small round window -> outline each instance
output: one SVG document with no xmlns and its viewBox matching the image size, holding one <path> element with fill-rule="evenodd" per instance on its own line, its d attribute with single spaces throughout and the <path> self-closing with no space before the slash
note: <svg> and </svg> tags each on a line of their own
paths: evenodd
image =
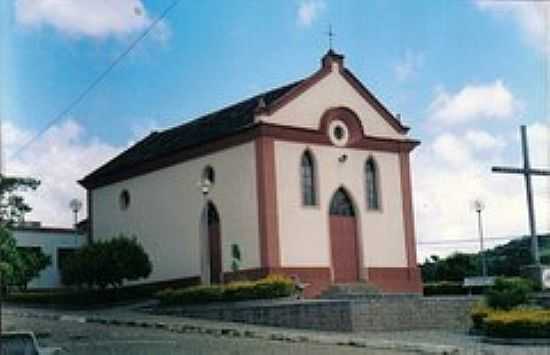
<svg viewBox="0 0 550 355">
<path fill-rule="evenodd" d="M 337 120 L 333 120 L 329 125 L 328 130 L 328 134 L 333 144 L 337 146 L 344 146 L 348 143 L 349 133 L 347 127 L 343 121 Z"/>
<path fill-rule="evenodd" d="M 119 205 L 121 210 L 127 210 L 130 204 L 130 195 L 128 191 L 127 190 L 123 190 L 120 195 L 119 198 Z"/>
<path fill-rule="evenodd" d="M 215 172 L 213 168 L 210 166 L 206 166 L 203 172 L 202 179 L 204 183 L 207 179 L 210 184 L 214 184 L 215 182 Z"/>
<path fill-rule="evenodd" d="M 334 137 L 338 140 L 339 140 L 343 139 L 345 134 L 344 129 L 340 126 L 336 126 L 333 131 Z"/>
</svg>

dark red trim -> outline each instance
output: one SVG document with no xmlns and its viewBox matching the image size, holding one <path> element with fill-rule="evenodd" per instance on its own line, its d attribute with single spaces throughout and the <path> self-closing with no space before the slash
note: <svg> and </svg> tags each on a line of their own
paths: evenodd
<svg viewBox="0 0 550 355">
<path fill-rule="evenodd" d="M 320 122 L 319 131 L 329 135 L 328 128 L 331 122 L 335 120 L 340 120 L 345 123 L 348 129 L 349 133 L 348 146 L 356 143 L 364 137 L 364 132 L 363 127 L 360 120 L 357 115 L 353 111 L 348 108 L 344 107 L 337 107 L 327 110 L 322 116 Z"/>
<path fill-rule="evenodd" d="M 260 136 L 255 140 L 256 156 L 256 170 L 259 223 L 260 249 L 261 263 L 262 267 L 276 267 L 280 266 L 280 251 L 278 229 L 277 196 L 276 191 L 276 178 L 275 169 L 274 146 L 273 138 Z"/>
<path fill-rule="evenodd" d="M 372 267 L 367 269 L 368 282 L 379 288 L 382 293 L 423 293 L 420 269 L 416 267 L 412 268 L 400 268 L 378 267 Z"/>
<path fill-rule="evenodd" d="M 412 186 L 410 176 L 410 171 L 409 152 L 399 152 L 400 164 L 402 197 L 402 209 L 405 237 L 405 241 L 407 260 L 407 264 L 409 268 L 413 268 L 417 267 L 416 245 L 414 223 L 414 216 L 412 198 Z"/>
<path fill-rule="evenodd" d="M 184 150 L 165 157 L 143 163 L 115 174 L 98 179 L 85 181 L 79 181 L 85 188 L 92 189 L 144 174 L 222 150 L 250 141 L 259 137 L 271 137 L 275 139 L 309 144 L 332 145 L 326 133 L 318 130 L 270 124 L 262 121 L 231 136 L 190 148 Z M 349 148 L 368 150 L 373 150 L 393 152 L 409 151 L 415 148 L 420 142 L 408 139 L 403 140 L 365 136 L 353 144 L 349 144 Z"/>
<path fill-rule="evenodd" d="M 404 134 L 408 132 L 410 128 L 402 124 L 376 97 L 362 84 L 360 80 L 355 77 L 352 72 L 345 68 L 343 62 L 344 56 L 334 53 L 331 49 L 322 59 L 322 68 L 319 70 L 296 87 L 271 104 L 266 111 L 269 116 L 294 99 L 329 74 L 332 70 L 332 63 L 338 63 L 339 71 L 344 78 L 381 116 L 385 120 L 398 132 Z"/>
</svg>

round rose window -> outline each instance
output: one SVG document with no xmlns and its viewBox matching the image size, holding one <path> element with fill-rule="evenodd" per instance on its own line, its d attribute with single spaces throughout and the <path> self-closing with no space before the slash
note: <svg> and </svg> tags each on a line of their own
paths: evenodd
<svg viewBox="0 0 550 355">
<path fill-rule="evenodd" d="M 343 121 L 337 120 L 333 120 L 329 125 L 328 130 L 328 134 L 332 143 L 338 146 L 343 146 L 347 144 L 349 137 L 349 132 L 347 127 Z"/>
</svg>

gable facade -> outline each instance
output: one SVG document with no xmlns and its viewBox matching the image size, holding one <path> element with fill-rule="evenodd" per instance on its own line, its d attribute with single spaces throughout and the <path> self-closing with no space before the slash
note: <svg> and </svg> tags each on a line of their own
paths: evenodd
<svg viewBox="0 0 550 355">
<path fill-rule="evenodd" d="M 416 263 L 409 160 L 409 154 L 419 142 L 407 138 L 407 129 L 343 66 L 343 57 L 331 51 L 323 58 L 321 69 L 310 77 L 270 96 L 257 96 L 252 119 L 238 131 L 162 157 L 130 166 L 117 174 L 103 175 L 94 173 L 80 182 L 89 190 L 89 203 L 92 238 L 108 237 L 121 233 L 137 236 L 151 257 L 154 271 L 147 282 L 163 282 L 180 280 L 207 281 L 208 251 L 204 212 L 205 202 L 211 202 L 219 216 L 222 279 L 226 281 L 238 276 L 232 269 L 232 248 L 237 244 L 241 252 L 239 276 L 258 277 L 273 272 L 289 274 L 311 284 L 310 296 L 339 279 L 338 265 L 353 257 L 353 277 L 371 282 L 388 292 L 420 292 L 420 278 Z M 313 159 L 314 202 L 304 205 L 302 160 L 305 152 Z M 341 216 L 330 211 L 338 191 L 347 197 L 354 216 Z M 213 167 L 216 179 L 205 197 L 197 186 L 206 167 Z M 375 183 L 367 182 L 366 165 L 368 161 L 376 166 Z M 121 191 L 129 191 L 131 204 L 126 208 L 120 208 Z M 354 236 L 343 244 L 333 237 L 347 231 Z M 376 208 L 372 208 L 374 188 L 376 192 Z M 353 245 L 353 249 L 340 248 L 340 244 Z"/>
</svg>

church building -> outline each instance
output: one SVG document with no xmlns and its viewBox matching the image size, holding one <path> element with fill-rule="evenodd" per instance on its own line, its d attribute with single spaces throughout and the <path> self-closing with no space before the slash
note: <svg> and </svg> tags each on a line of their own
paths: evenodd
<svg viewBox="0 0 550 355">
<path fill-rule="evenodd" d="M 352 283 L 365 281 L 388 293 L 420 293 L 422 288 L 416 256 L 409 153 L 420 143 L 407 136 L 408 128 L 379 101 L 345 66 L 343 56 L 330 50 L 322 57 L 320 69 L 306 78 L 258 95 L 170 129 L 152 133 L 81 180 L 88 193 L 89 237 L 93 240 L 119 235 L 136 236 L 151 258 L 154 270 L 145 283 L 218 283 L 240 278 L 255 279 L 271 273 L 280 273 L 296 277 L 308 285 L 306 296 L 314 296 L 333 283 Z"/>
</svg>

